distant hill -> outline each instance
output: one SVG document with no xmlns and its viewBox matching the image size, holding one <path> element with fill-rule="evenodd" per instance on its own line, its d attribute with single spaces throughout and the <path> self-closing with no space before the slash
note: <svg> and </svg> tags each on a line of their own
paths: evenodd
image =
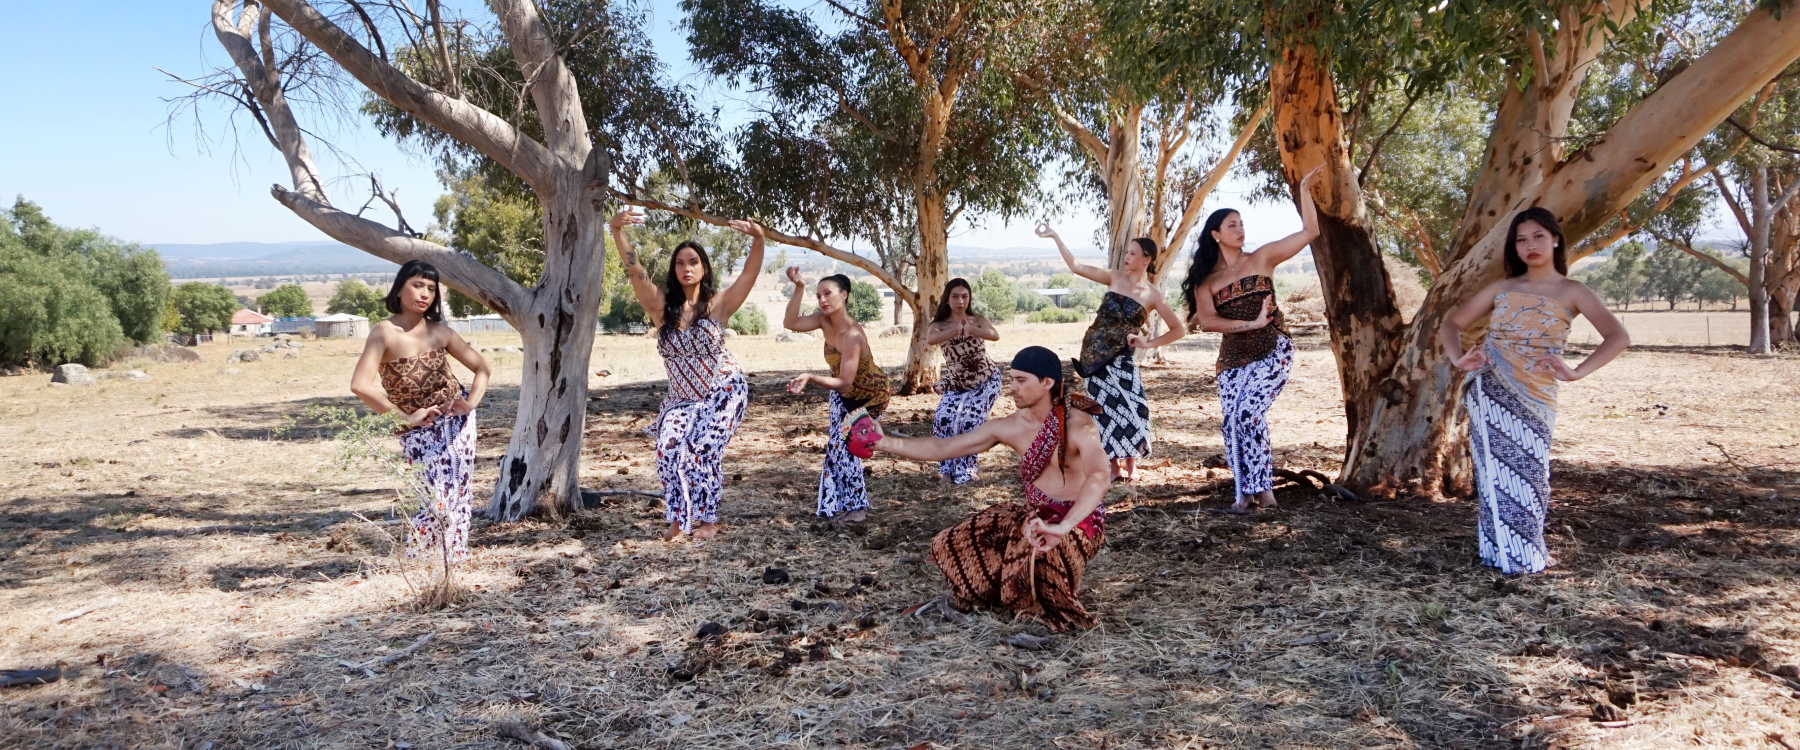
<svg viewBox="0 0 1800 750">
<path fill-rule="evenodd" d="M 303 241 L 280 243 L 234 242 L 230 243 L 196 244 L 146 243 L 162 256 L 172 278 L 197 278 L 343 273 L 393 272 L 397 265 L 335 241 Z"/>
</svg>

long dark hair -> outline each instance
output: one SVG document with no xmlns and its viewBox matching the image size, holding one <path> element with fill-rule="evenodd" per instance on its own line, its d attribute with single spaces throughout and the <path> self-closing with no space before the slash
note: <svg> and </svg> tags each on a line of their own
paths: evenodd
<svg viewBox="0 0 1800 750">
<path fill-rule="evenodd" d="M 1196 295 L 1208 276 L 1213 272 L 1221 257 L 1221 248 L 1214 234 L 1230 216 L 1239 214 L 1235 208 L 1221 208 L 1211 213 L 1206 220 L 1199 235 L 1188 271 L 1181 288 L 1186 307 L 1190 315 L 1196 310 Z"/>
<path fill-rule="evenodd" d="M 1159 253 L 1159 249 L 1153 239 L 1144 237 L 1141 237 L 1131 240 L 1138 245 L 1141 253 L 1146 256 L 1147 260 L 1146 269 L 1154 274 Z"/>
<path fill-rule="evenodd" d="M 385 307 L 391 315 L 401 314 L 403 309 L 400 299 L 400 292 L 412 277 L 422 277 L 434 283 L 433 299 L 432 303 L 423 314 L 424 319 L 431 322 L 443 322 L 441 307 L 442 288 L 439 272 L 432 264 L 422 260 L 414 259 L 403 264 L 397 273 L 384 302 Z"/>
<path fill-rule="evenodd" d="M 709 257 L 700 243 L 689 240 L 679 244 L 670 256 L 668 269 L 665 275 L 665 304 L 662 324 L 659 330 L 659 337 L 671 335 L 679 330 L 682 311 L 686 302 L 685 291 L 676 276 L 676 261 L 682 249 L 692 249 L 698 257 L 702 266 L 698 295 L 694 305 L 694 318 L 695 322 L 709 314 L 710 303 L 717 290 Z"/>
<path fill-rule="evenodd" d="M 1504 262 L 1508 277 L 1523 276 L 1529 268 L 1518 254 L 1516 246 L 1517 231 L 1522 223 L 1529 221 L 1540 225 L 1556 237 L 1553 259 L 1555 269 L 1558 273 L 1566 276 L 1568 272 L 1566 256 L 1566 242 L 1565 235 L 1553 213 L 1542 206 L 1534 206 L 1521 211 L 1513 218 L 1504 242 Z"/>
<path fill-rule="evenodd" d="M 950 315 L 952 311 L 949 304 L 948 299 L 953 289 L 960 287 L 968 291 L 970 295 L 970 302 L 965 312 L 969 315 L 980 316 L 975 307 L 975 301 L 972 288 L 965 278 L 958 277 L 951 280 L 946 284 L 938 305 L 932 323 L 944 322 Z"/>
</svg>

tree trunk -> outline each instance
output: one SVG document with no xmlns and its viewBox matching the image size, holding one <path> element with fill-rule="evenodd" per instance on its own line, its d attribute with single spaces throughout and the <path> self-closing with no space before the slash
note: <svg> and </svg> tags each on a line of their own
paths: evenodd
<svg viewBox="0 0 1800 750">
<path fill-rule="evenodd" d="M 1101 165 L 1101 175 L 1107 196 L 1108 268 L 1117 269 L 1121 267 L 1125 251 L 1134 238 L 1146 236 L 1148 220 L 1140 158 L 1140 144 L 1142 136 L 1142 105 L 1116 105 L 1121 108 L 1118 116 L 1110 120 L 1107 147 Z"/>
<path fill-rule="evenodd" d="M 1371 226 L 1347 148 L 1342 114 L 1330 75 L 1313 46 L 1292 45 L 1271 71 L 1274 125 L 1281 150 L 1283 168 L 1298 205 L 1297 180 L 1319 165 L 1326 167 L 1316 189 L 1320 234 L 1311 245 L 1325 303 L 1328 328 L 1344 394 L 1350 449 L 1353 453 L 1386 387 L 1381 375 L 1389 369 L 1396 351 L 1395 336 L 1402 324 L 1385 266 L 1374 242 Z"/>
<path fill-rule="evenodd" d="M 916 196 L 917 214 L 920 232 L 919 258 L 916 267 L 916 304 L 906 365 L 899 388 L 900 395 L 931 393 L 938 376 L 936 356 L 938 346 L 927 343 L 925 325 L 920 324 L 928 317 L 926 311 L 935 311 L 948 280 L 946 202 L 945 196 L 928 190 L 919 190 Z"/>
<path fill-rule="evenodd" d="M 554 514 L 580 508 L 579 466 L 588 390 L 587 370 L 594 342 L 604 269 L 603 219 L 580 185 L 570 184 L 544 202 L 545 276 L 524 313 L 508 316 L 508 321 L 521 333 L 526 360 L 521 376 L 517 415 L 487 514 L 497 520 L 513 522 L 542 507 Z"/>
</svg>

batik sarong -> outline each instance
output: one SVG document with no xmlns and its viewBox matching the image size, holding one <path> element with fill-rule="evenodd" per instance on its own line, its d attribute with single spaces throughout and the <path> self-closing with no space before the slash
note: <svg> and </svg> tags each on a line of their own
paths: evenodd
<svg viewBox="0 0 1800 750">
<path fill-rule="evenodd" d="M 936 410 L 934 420 L 934 435 L 939 438 L 958 436 L 978 427 L 986 421 L 1002 389 L 1002 378 L 997 368 L 976 388 L 965 390 L 944 390 Z M 940 462 L 940 474 L 955 484 L 965 484 L 978 476 L 978 457 L 972 455 L 954 458 Z"/>
<path fill-rule="evenodd" d="M 466 415 L 438 418 L 432 424 L 403 432 L 400 436 L 404 458 L 419 469 L 421 483 L 420 510 L 411 520 L 412 532 L 407 541 L 407 556 L 460 562 L 468 557 L 467 545 L 472 509 L 472 473 L 475 462 L 476 425 L 475 412 Z"/>
<path fill-rule="evenodd" d="M 1469 416 L 1470 444 L 1478 496 L 1478 532 L 1481 561 L 1506 573 L 1536 573 L 1548 567 L 1550 559 L 1543 532 L 1550 501 L 1549 462 L 1556 412 L 1557 383 L 1548 367 L 1538 361 L 1547 356 L 1560 357 L 1573 315 L 1559 300 L 1518 292 L 1504 292 L 1497 297 L 1484 347 L 1489 364 L 1466 377 L 1464 403 Z"/>
<path fill-rule="evenodd" d="M 1217 384 L 1222 406 L 1222 431 L 1227 462 L 1236 484 L 1236 496 L 1241 499 L 1272 489 L 1272 462 L 1270 433 L 1267 416 L 1273 402 L 1289 380 L 1294 352 L 1291 340 L 1282 336 L 1276 343 L 1274 351 L 1262 359 L 1218 373 Z"/>
<path fill-rule="evenodd" d="M 1099 507 L 1072 530 L 1059 545 L 1045 553 L 1036 552 L 1023 536 L 1024 525 L 1036 517 L 1053 524 L 1061 522 L 1073 505 L 1047 497 L 1034 485 L 1062 444 L 1061 415 L 1055 409 L 1020 460 L 1020 475 L 1027 502 L 993 505 L 933 537 L 930 555 L 950 586 L 955 606 L 962 611 L 978 607 L 1002 608 L 1040 621 L 1053 632 L 1094 627 L 1095 620 L 1077 598 L 1085 568 L 1101 549 L 1104 533 L 1104 506 Z"/>
<path fill-rule="evenodd" d="M 831 390 L 828 395 L 830 415 L 823 465 L 817 493 L 817 516 L 824 518 L 834 518 L 843 514 L 867 509 L 869 504 L 862 460 L 848 451 L 842 422 L 852 410 L 864 407 L 846 401 L 840 393 Z M 867 405 L 872 416 L 879 414 L 880 408 L 876 405 Z"/>
<path fill-rule="evenodd" d="M 1145 457 L 1151 456 L 1151 426 L 1150 411 L 1139 371 L 1135 364 L 1133 351 L 1128 350 L 1109 361 L 1097 374 L 1086 378 L 1084 385 L 1088 394 L 1103 410 L 1096 418 L 1100 429 L 1103 448 L 1108 458 Z"/>
<path fill-rule="evenodd" d="M 719 506 L 723 490 L 723 458 L 725 448 L 744 418 L 748 401 L 748 381 L 740 369 L 733 368 L 714 380 L 711 388 L 703 400 L 664 404 L 657 425 L 657 470 L 665 495 L 665 522 L 679 525 L 683 533 L 691 532 L 695 524 L 717 523 Z"/>
</svg>

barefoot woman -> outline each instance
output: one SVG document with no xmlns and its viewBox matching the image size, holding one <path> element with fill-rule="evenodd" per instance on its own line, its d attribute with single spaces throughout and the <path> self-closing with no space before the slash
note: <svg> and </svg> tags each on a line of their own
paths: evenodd
<svg viewBox="0 0 1800 750">
<path fill-rule="evenodd" d="M 438 301 L 441 290 L 436 267 L 416 259 L 402 265 L 384 302 L 392 317 L 373 326 L 353 373 L 351 391 L 377 414 L 399 411 L 408 428 L 399 435 L 407 461 L 423 467 L 424 496 L 407 545 L 407 557 L 427 554 L 449 563 L 465 560 L 472 505 L 471 473 L 475 462 L 475 410 L 483 398 L 490 371 L 483 357 L 443 323 Z M 446 353 L 473 372 L 472 384 L 465 390 L 450 369 Z"/>
<path fill-rule="evenodd" d="M 865 406 L 871 417 L 878 417 L 887 404 L 892 389 L 886 376 L 874 362 L 863 328 L 848 316 L 846 308 L 851 283 L 848 277 L 838 274 L 820 280 L 816 296 L 818 311 L 804 316 L 800 313 L 805 284 L 797 267 L 789 267 L 786 276 L 796 285 L 784 315 L 783 327 L 796 332 L 823 330 L 825 336 L 824 355 L 831 375 L 805 373 L 793 379 L 788 386 L 789 393 L 801 393 L 809 382 L 829 390 L 830 415 L 825 457 L 817 497 L 817 516 L 840 522 L 860 522 L 866 519 L 868 500 L 862 461 L 848 451 L 842 427 L 844 417 Z"/>
<path fill-rule="evenodd" d="M 1274 296 L 1273 269 L 1305 248 L 1317 235 L 1317 214 L 1310 188 L 1321 169 L 1316 168 L 1300 182 L 1302 230 L 1249 253 L 1242 252 L 1245 234 L 1241 217 L 1233 208 L 1214 211 L 1205 222 L 1182 291 L 1193 329 L 1224 334 L 1217 364 L 1217 381 L 1222 407 L 1222 430 L 1227 461 L 1236 485 L 1236 499 L 1226 512 L 1247 515 L 1252 496 L 1263 509 L 1276 507 L 1272 484 L 1272 460 L 1267 413 L 1289 378 L 1294 351 Z"/>
<path fill-rule="evenodd" d="M 1470 442 L 1479 500 L 1478 525 L 1482 561 L 1504 573 L 1536 573 L 1556 563 L 1549 556 L 1542 533 L 1550 500 L 1549 455 L 1555 422 L 1558 381 L 1576 381 L 1605 365 L 1630 346 L 1629 335 L 1592 290 L 1567 277 L 1565 238 L 1552 212 L 1536 206 L 1516 215 L 1505 240 L 1503 255 L 1507 278 L 1485 288 L 1441 324 L 1439 337 L 1448 358 L 1466 373 L 1464 402 L 1469 416 Z M 1585 314 L 1604 340 L 1579 366 L 1570 369 L 1561 355 L 1574 316 Z M 1464 352 L 1461 332 L 1484 316 L 1489 316 L 1489 327 L 1482 346 Z"/>
<path fill-rule="evenodd" d="M 873 449 L 916 460 L 936 460 L 975 453 L 1003 444 L 1020 454 L 1020 476 L 1025 503 L 995 504 L 935 536 L 930 555 L 950 584 L 956 608 L 964 610 L 977 606 L 997 607 L 1041 620 L 1051 631 L 1093 627 L 1094 619 L 1076 597 L 1086 566 L 1101 548 L 1104 526 L 1103 500 L 1110 483 L 1101 432 L 1092 413 L 1100 410 L 1093 402 L 1077 394 L 1065 394 L 1063 367 L 1054 352 L 1036 345 L 1021 350 L 1012 361 L 1008 376 L 1017 411 L 952 438 L 880 437 Z"/>
<path fill-rule="evenodd" d="M 1002 380 L 1000 371 L 988 357 L 986 342 L 999 340 L 999 334 L 990 321 L 971 310 L 972 290 L 966 279 L 956 278 L 948 282 L 934 319 L 927 332 L 927 342 L 943 347 L 944 365 L 938 387 L 941 397 L 934 419 L 934 434 L 941 439 L 968 432 L 985 422 L 1001 390 Z M 940 463 L 940 477 L 944 484 L 963 484 L 976 478 L 978 471 L 976 455 L 953 457 Z"/>
<path fill-rule="evenodd" d="M 1135 364 L 1135 349 L 1161 346 L 1182 338 L 1185 329 L 1147 273 L 1159 251 L 1154 241 L 1141 237 L 1129 243 L 1117 271 L 1078 263 L 1056 232 L 1046 224 L 1039 224 L 1036 235 L 1054 240 L 1066 264 L 1074 273 L 1108 287 L 1096 317 L 1084 337 L 1077 372 L 1084 379 L 1088 395 L 1104 409 L 1098 418 L 1105 450 L 1112 462 L 1111 475 L 1135 482 L 1137 458 L 1151 455 L 1150 412 L 1139 372 Z M 1169 330 L 1155 339 L 1146 341 L 1135 334 L 1147 321 L 1151 308 L 1162 317 Z"/>
<path fill-rule="evenodd" d="M 722 293 L 716 292 L 713 269 L 702 245 L 687 240 L 676 247 L 661 289 L 651 281 L 623 232 L 624 225 L 643 223 L 643 216 L 628 209 L 611 218 L 612 235 L 637 299 L 658 327 L 658 351 L 664 360 L 670 386 L 652 431 L 657 437 L 657 470 L 665 494 L 666 540 L 687 532 L 700 541 L 717 535 L 718 509 L 723 487 L 723 450 L 741 423 L 747 407 L 748 387 L 746 376 L 724 345 L 724 325 L 748 297 L 762 264 L 764 238 L 761 226 L 747 221 L 730 221 L 729 226 L 751 237 L 751 248 L 738 278 Z"/>
</svg>

